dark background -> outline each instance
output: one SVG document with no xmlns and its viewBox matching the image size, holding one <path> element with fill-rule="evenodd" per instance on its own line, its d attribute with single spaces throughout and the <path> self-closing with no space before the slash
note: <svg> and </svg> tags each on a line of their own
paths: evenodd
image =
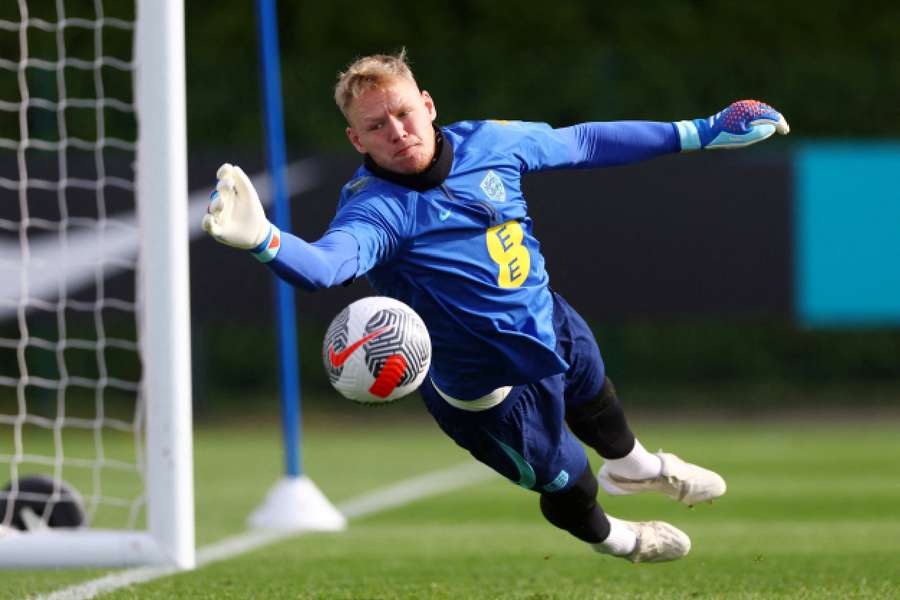
<svg viewBox="0 0 900 600">
<path fill-rule="evenodd" d="M 337 191 L 359 162 L 343 135 L 344 123 L 331 98 L 337 73 L 357 56 L 406 48 L 420 83 L 436 100 L 439 123 L 472 118 L 513 118 L 565 125 L 581 121 L 628 119 L 671 120 L 709 115 L 737 98 L 763 98 L 783 111 L 792 125 L 792 136 L 740 152 L 668 157 L 646 164 L 598 171 L 547 173 L 527 177 L 524 186 L 553 283 L 593 325 L 612 376 L 628 386 L 689 386 L 710 405 L 721 386 L 753 387 L 753 403 L 806 405 L 896 402 L 894 394 L 869 393 L 869 387 L 893 386 L 900 378 L 900 334 L 887 328 L 807 330 L 793 317 L 792 152 L 798 143 L 837 138 L 879 139 L 900 137 L 900 6 L 888 2 L 758 3 L 649 1 L 629 4 L 578 2 L 460 2 L 327 3 L 280 2 L 282 69 L 290 157 L 322 156 L 322 184 L 293 201 L 295 230 L 310 240 L 318 236 L 332 215 Z M 214 147 L 220 160 L 231 159 L 222 147 L 262 149 L 261 124 L 249 114 L 232 115 L 224 128 L 220 117 L 236 102 L 250 110 L 259 103 L 252 7 L 248 4 L 210 15 L 194 4 L 188 8 L 188 36 L 202 40 L 212 29 L 232 43 L 224 45 L 191 44 L 187 52 L 191 149 Z M 322 384 L 318 343 L 326 321 L 351 299 L 371 292 L 363 281 L 348 288 L 297 294 L 305 377 L 311 386 Z M 193 245 L 194 261 L 212 260 L 240 273 L 253 300 L 214 315 L 204 312 L 206 292 L 195 283 L 195 319 L 226 323 L 239 330 L 263 317 L 256 301 L 270 283 L 266 275 L 225 249 L 202 243 Z M 215 295 L 220 302 L 236 289 L 219 269 Z M 203 348 L 221 365 L 220 342 Z M 863 391 L 842 391 L 859 383 Z M 239 360 L 227 372 L 239 372 Z"/>
<path fill-rule="evenodd" d="M 814 5 L 770 1 L 746 2 L 648 0 L 630 3 L 523 0 L 518 2 L 448 1 L 405 1 L 363 3 L 340 0 L 327 2 L 279 1 L 280 37 L 288 139 L 294 149 L 344 149 L 343 122 L 331 99 L 337 73 L 357 56 L 407 48 L 420 84 L 436 98 L 441 122 L 487 117 L 546 121 L 559 126 L 587 120 L 645 119 L 672 120 L 709 115 L 736 99 L 754 97 L 770 102 L 787 114 L 798 138 L 900 136 L 900 43 L 900 4 L 888 1 L 860 2 L 825 0 Z M 211 10 L 206 3 L 187 2 L 189 129 L 192 145 L 260 147 L 261 128 L 253 110 L 259 104 L 254 2 L 230 0 Z"/>
</svg>

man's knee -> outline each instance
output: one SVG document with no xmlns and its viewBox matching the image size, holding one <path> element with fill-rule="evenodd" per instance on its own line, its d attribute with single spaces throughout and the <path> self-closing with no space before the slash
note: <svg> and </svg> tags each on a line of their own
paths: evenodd
<svg viewBox="0 0 900 600">
<path fill-rule="evenodd" d="M 620 458 L 628 454 L 634 446 L 635 438 L 627 423 L 624 412 L 612 382 L 607 376 L 603 386 L 597 396 L 566 411 L 566 422 L 573 433 L 580 439 L 596 450 L 604 458 Z"/>
<path fill-rule="evenodd" d="M 552 493 L 542 493 L 540 497 L 541 512 L 550 523 L 569 532 L 576 537 L 589 543 L 599 543 L 609 536 L 609 522 L 596 500 L 598 484 L 589 464 L 582 474 L 571 487 L 564 491 Z"/>
</svg>

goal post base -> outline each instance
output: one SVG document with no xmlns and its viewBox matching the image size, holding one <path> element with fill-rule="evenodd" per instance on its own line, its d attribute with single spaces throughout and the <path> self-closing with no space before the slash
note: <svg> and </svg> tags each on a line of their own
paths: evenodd
<svg viewBox="0 0 900 600">
<path fill-rule="evenodd" d="M 156 539 L 146 532 L 134 531 L 82 529 L 49 529 L 24 533 L 5 529 L 0 534 L 0 569 L 97 567 L 102 568 L 123 568 L 141 565 L 166 565 L 188 570 L 194 567 L 193 555 L 185 564 L 180 564 L 165 551 Z"/>
<path fill-rule="evenodd" d="M 306 476 L 282 478 L 272 487 L 264 501 L 248 518 L 248 524 L 255 529 L 288 530 L 340 531 L 346 528 L 348 520 L 331 503 L 313 482 Z"/>
</svg>

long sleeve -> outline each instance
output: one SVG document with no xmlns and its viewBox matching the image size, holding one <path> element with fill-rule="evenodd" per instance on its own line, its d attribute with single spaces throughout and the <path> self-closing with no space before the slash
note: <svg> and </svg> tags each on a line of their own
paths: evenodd
<svg viewBox="0 0 900 600">
<path fill-rule="evenodd" d="M 590 122 L 560 129 L 561 133 L 571 138 L 576 156 L 577 166 L 586 168 L 629 164 L 666 154 L 680 152 L 681 146 L 676 127 L 672 123 L 643 121 L 618 121 L 616 122 Z"/>
<path fill-rule="evenodd" d="M 343 283 L 355 276 L 357 269 L 358 246 L 355 238 L 350 234 L 340 231 L 332 231 L 313 243 L 309 243 L 287 232 L 281 232 L 281 246 L 275 258 L 267 264 L 277 275 L 289 283 L 310 291 Z"/>
<path fill-rule="evenodd" d="M 497 125 L 498 147 L 509 146 L 509 150 L 522 161 L 522 172 L 572 168 L 591 168 L 630 164 L 665 154 L 674 153 L 681 151 L 681 143 L 675 124 L 667 122 L 635 121 L 616 121 L 612 122 L 589 122 L 561 128 L 553 128 L 544 123 L 510 122 L 508 126 Z"/>
</svg>

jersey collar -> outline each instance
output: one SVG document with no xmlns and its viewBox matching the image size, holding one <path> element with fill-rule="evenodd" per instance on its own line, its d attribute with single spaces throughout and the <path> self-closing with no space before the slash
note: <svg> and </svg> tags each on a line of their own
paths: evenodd
<svg viewBox="0 0 900 600">
<path fill-rule="evenodd" d="M 449 174 L 452 166 L 453 156 L 453 149 L 449 141 L 445 137 L 439 128 L 435 126 L 435 155 L 430 164 L 423 172 L 409 175 L 396 173 L 380 167 L 368 154 L 365 155 L 364 162 L 366 168 L 376 176 L 396 184 L 422 192 L 426 191 L 443 183 Z"/>
</svg>

